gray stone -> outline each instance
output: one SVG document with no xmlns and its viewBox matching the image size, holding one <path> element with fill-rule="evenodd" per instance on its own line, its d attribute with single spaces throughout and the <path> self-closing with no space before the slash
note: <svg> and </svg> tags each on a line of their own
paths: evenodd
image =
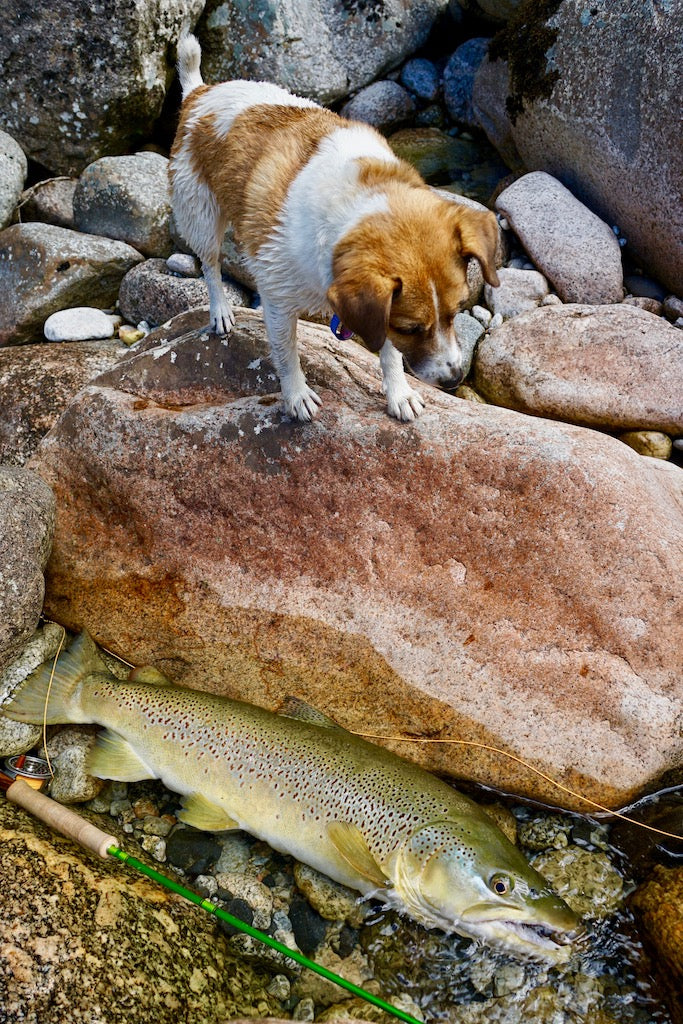
<svg viewBox="0 0 683 1024">
<path fill-rule="evenodd" d="M 564 0 L 551 4 L 527 5 L 524 19 L 514 19 L 497 39 L 490 58 L 510 61 L 510 89 L 496 101 L 496 107 L 507 104 L 515 145 L 528 170 L 545 170 L 557 178 L 610 225 L 618 225 L 637 264 L 672 291 L 680 290 L 683 273 L 683 158 L 679 119 L 673 114 L 680 109 L 680 70 L 683 57 L 683 6 L 679 4 L 645 4 L 638 0 L 598 0 L 588 5 L 581 0 Z"/>
<path fill-rule="evenodd" d="M 45 661 L 53 658 L 63 644 L 65 633 L 64 629 L 56 623 L 46 622 L 23 646 L 20 654 L 0 672 L 0 757 L 4 757 L 27 752 L 36 745 L 42 734 L 42 726 L 16 722 L 1 715 L 2 705 L 15 691 L 19 685 L 35 669 Z"/>
<path fill-rule="evenodd" d="M 414 103 L 408 92 L 396 82 L 389 80 L 382 80 L 365 87 L 343 106 L 341 113 L 344 117 L 369 124 L 385 133 L 391 132 L 409 120 L 415 111 Z"/>
<path fill-rule="evenodd" d="M 69 727 L 59 731 L 47 744 L 47 754 L 55 772 L 50 787 L 50 796 L 62 804 L 82 803 L 96 797 L 105 785 L 104 781 L 89 775 L 86 770 L 86 758 L 94 746 L 96 738 L 96 730 L 87 731 L 77 727 Z"/>
<path fill-rule="evenodd" d="M 533 261 L 553 284 L 564 302 L 595 304 L 620 302 L 623 297 L 623 281 L 620 246 L 612 230 L 576 198 L 558 180 L 543 172 L 534 172 L 523 176 L 503 191 L 496 201 L 496 209 L 503 213 Z"/>
<path fill-rule="evenodd" d="M 3 131 L 0 131 L 0 229 L 4 228 L 10 221 L 21 195 L 27 173 L 27 162 L 26 157 L 21 147 L 14 138 Z"/>
<path fill-rule="evenodd" d="M 400 80 L 402 85 L 410 92 L 421 100 L 432 101 L 438 96 L 440 84 L 440 77 L 438 69 L 433 62 L 424 58 L 414 58 L 405 63 L 401 71 Z"/>
<path fill-rule="evenodd" d="M 173 49 L 182 29 L 194 25 L 202 10 L 202 0 L 165 0 L 163 5 L 114 0 L 94 6 L 89 0 L 39 0 L 29 5 L 23 0 L 7 0 L 3 8 L 4 30 L 0 35 L 0 104 L 4 127 L 20 143 L 26 154 L 54 174 L 75 174 L 102 155 L 130 152 L 141 139 L 151 135 L 173 75 Z"/>
<path fill-rule="evenodd" d="M 209 0 L 197 28 L 203 52 L 203 69 L 206 80 L 212 82 L 243 78 L 275 82 L 299 94 L 324 103 L 345 97 L 366 85 L 416 51 L 426 40 L 437 16 L 447 8 L 447 0 L 384 0 L 381 4 L 349 0 L 315 0 L 306 4 L 295 0 L 265 0 L 257 4 L 244 3 L 239 0 Z"/>
<path fill-rule="evenodd" d="M 454 121 L 476 127 L 478 123 L 473 109 L 472 98 L 475 75 L 486 56 L 489 43 L 488 38 L 474 38 L 468 40 L 456 49 L 447 63 L 443 76 L 443 84 L 444 100 L 450 116 Z"/>
<path fill-rule="evenodd" d="M 164 260 L 151 259 L 132 269 L 122 281 L 119 296 L 119 305 L 124 316 L 134 324 L 143 320 L 152 325 L 160 325 L 181 312 L 208 305 L 208 292 L 204 279 L 181 278 L 170 272 Z M 250 294 L 241 286 L 233 282 L 224 282 L 224 289 L 231 304 L 240 306 L 252 304 Z"/>
<path fill-rule="evenodd" d="M 663 304 L 664 313 L 668 320 L 675 321 L 682 317 L 683 317 L 683 300 L 674 295 L 671 295 L 666 297 Z"/>
<path fill-rule="evenodd" d="M 167 269 L 172 273 L 182 277 L 195 278 L 201 277 L 201 268 L 199 260 L 190 254 L 182 253 L 173 253 L 166 261 Z"/>
<path fill-rule="evenodd" d="M 78 178 L 59 177 L 42 180 L 22 193 L 18 214 L 19 222 L 37 221 L 74 229 L 73 196 L 78 183 Z"/>
<path fill-rule="evenodd" d="M 537 271 L 521 270 L 509 268 L 501 268 L 498 273 L 501 286 L 494 288 L 487 284 L 484 285 L 484 297 L 487 305 L 494 316 L 499 315 L 505 320 L 515 317 L 540 305 L 549 291 L 547 279 Z"/>
<path fill-rule="evenodd" d="M 0 232 L 0 345 L 20 344 L 41 339 L 45 321 L 53 312 L 68 307 L 82 305 L 114 305 L 121 280 L 130 268 L 143 259 L 140 253 L 125 243 L 82 233 L 48 224 L 28 223 L 14 225 Z"/>
<path fill-rule="evenodd" d="M 8 347 L 0 349 L 0 396 L 11 396 L 11 401 L 0 400 L 0 464 L 23 465 L 35 451 L 40 440 L 54 424 L 76 393 L 86 384 L 100 373 L 112 367 L 129 350 L 115 340 L 94 342 L 66 342 L 59 345 L 35 344 Z"/>
<path fill-rule="evenodd" d="M 45 482 L 34 473 L 22 468 L 5 466 L 0 468 L 0 671 L 19 656 L 27 640 L 34 634 L 42 607 L 44 592 L 43 572 L 51 549 L 54 527 L 55 501 L 52 492 Z"/>
<path fill-rule="evenodd" d="M 46 321 L 44 327 L 44 335 L 47 340 L 55 342 L 94 340 L 104 340 L 112 338 L 121 321 L 120 317 L 110 315 L 97 308 L 84 306 L 64 309 L 52 314 Z"/>
<path fill-rule="evenodd" d="M 472 103 L 473 113 L 477 126 L 483 129 L 489 140 L 495 147 L 511 171 L 521 175 L 526 169 L 515 144 L 513 129 L 506 103 L 510 87 L 510 75 L 506 61 L 485 59 L 475 74 L 472 93 Z"/>
<path fill-rule="evenodd" d="M 474 353 L 477 344 L 486 331 L 479 320 L 467 313 L 462 312 L 457 314 L 454 319 L 455 332 L 462 352 L 462 360 L 463 378 L 469 374 Z"/>
<path fill-rule="evenodd" d="M 683 349 L 674 328 L 661 318 L 626 304 L 605 306 L 560 305 L 543 307 L 509 321 L 479 343 L 474 364 L 475 387 L 490 401 L 523 412 L 607 430 L 655 430 L 676 436 L 683 431 L 683 412 L 680 383 L 683 378 Z"/>
<path fill-rule="evenodd" d="M 168 160 L 157 153 L 142 152 L 131 156 L 105 157 L 89 165 L 81 175 L 73 199 L 74 218 L 77 229 L 88 233 L 105 236 L 127 242 L 147 257 L 165 257 L 170 255 L 173 249 L 169 228 L 170 202 L 168 187 Z"/>
</svg>

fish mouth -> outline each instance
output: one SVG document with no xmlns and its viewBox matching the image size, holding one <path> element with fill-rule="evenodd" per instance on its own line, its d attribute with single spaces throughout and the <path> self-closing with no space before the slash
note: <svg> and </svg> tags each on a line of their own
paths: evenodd
<svg viewBox="0 0 683 1024">
<path fill-rule="evenodd" d="M 575 944 L 585 933 L 585 929 L 580 925 L 570 931 L 557 929 L 546 923 L 515 920 L 500 920 L 496 921 L 469 922 L 470 934 L 475 938 L 519 956 L 537 960 L 550 960 L 555 963 L 567 962 L 574 951 Z"/>
</svg>

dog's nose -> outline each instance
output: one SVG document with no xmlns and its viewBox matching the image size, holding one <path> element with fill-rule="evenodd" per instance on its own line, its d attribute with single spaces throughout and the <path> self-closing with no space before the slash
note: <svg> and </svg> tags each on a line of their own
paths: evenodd
<svg viewBox="0 0 683 1024">
<path fill-rule="evenodd" d="M 464 375 L 461 369 L 450 369 L 450 374 L 440 379 L 439 383 L 442 388 L 446 390 L 454 390 L 462 382 Z"/>
</svg>

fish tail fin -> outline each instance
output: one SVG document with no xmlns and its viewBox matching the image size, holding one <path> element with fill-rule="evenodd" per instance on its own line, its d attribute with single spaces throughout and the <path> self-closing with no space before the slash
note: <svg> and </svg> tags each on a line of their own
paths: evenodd
<svg viewBox="0 0 683 1024">
<path fill-rule="evenodd" d="M 92 638 L 84 631 L 74 640 L 69 649 L 60 654 L 55 664 L 53 659 L 46 660 L 20 685 L 10 701 L 0 709 L 4 715 L 16 721 L 32 724 L 52 724 L 68 722 L 78 723 L 91 721 L 83 712 L 80 705 L 80 685 L 86 676 L 96 672 L 108 672 Z"/>
<path fill-rule="evenodd" d="M 200 45 L 196 37 L 189 32 L 180 37 L 177 48 L 177 66 L 183 100 L 194 90 L 204 84 L 200 71 L 201 57 L 201 50 Z"/>
</svg>

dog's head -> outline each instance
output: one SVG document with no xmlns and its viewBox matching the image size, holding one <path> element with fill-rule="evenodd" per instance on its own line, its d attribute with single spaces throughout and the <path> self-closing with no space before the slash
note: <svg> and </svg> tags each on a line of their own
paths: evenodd
<svg viewBox="0 0 683 1024">
<path fill-rule="evenodd" d="M 499 233 L 495 215 L 442 199 L 426 188 L 409 188 L 390 197 L 390 212 L 369 215 L 338 242 L 333 255 L 333 282 L 327 294 L 330 305 L 345 326 L 357 334 L 371 351 L 379 351 L 387 339 L 401 352 L 412 371 L 425 382 L 453 388 L 463 379 L 462 355 L 452 323 L 467 297 L 467 260 L 473 256 L 480 262 L 485 280 L 496 287 L 499 283 L 494 262 Z"/>
</svg>

